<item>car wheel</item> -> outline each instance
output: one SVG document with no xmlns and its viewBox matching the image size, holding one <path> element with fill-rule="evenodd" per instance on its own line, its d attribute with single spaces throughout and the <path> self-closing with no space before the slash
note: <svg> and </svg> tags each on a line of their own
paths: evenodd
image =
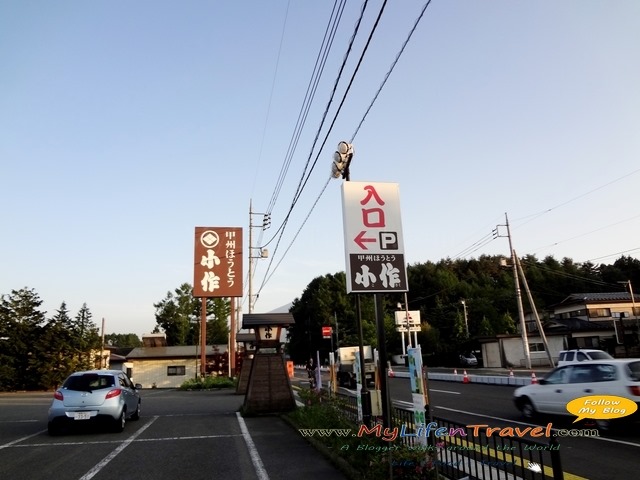
<svg viewBox="0 0 640 480">
<path fill-rule="evenodd" d="M 536 411 L 532 403 L 529 399 L 524 399 L 521 404 L 520 410 L 521 410 L 523 417 L 529 420 L 533 420 L 536 416 Z"/>
<path fill-rule="evenodd" d="M 140 418 L 141 406 L 141 402 L 139 401 L 136 408 L 135 412 L 132 414 L 131 419 L 135 421 L 139 420 Z"/>
<path fill-rule="evenodd" d="M 119 433 L 123 431 L 125 426 L 126 418 L 126 410 L 123 408 L 120 415 L 117 420 L 115 419 L 113 424 L 112 431 L 116 433 Z"/>
</svg>

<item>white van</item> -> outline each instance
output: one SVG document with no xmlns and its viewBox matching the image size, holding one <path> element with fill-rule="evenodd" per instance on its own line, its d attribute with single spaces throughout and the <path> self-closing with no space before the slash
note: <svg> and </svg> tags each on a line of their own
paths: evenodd
<svg viewBox="0 0 640 480">
<path fill-rule="evenodd" d="M 598 360 L 608 360 L 614 358 L 609 354 L 601 350 L 589 349 L 577 349 L 573 350 L 569 350 L 561 351 L 556 366 L 560 366 L 564 365 L 577 363 L 585 361 Z"/>
</svg>

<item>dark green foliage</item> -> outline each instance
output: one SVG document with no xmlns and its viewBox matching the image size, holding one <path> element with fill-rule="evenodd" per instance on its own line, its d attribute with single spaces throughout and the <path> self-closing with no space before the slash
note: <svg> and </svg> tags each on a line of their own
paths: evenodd
<svg viewBox="0 0 640 480">
<path fill-rule="evenodd" d="M 105 334 L 105 345 L 120 348 L 134 348 L 142 346 L 142 342 L 138 336 L 134 333 L 122 334 Z"/>
<path fill-rule="evenodd" d="M 179 388 L 181 390 L 206 390 L 210 389 L 233 388 L 235 387 L 235 382 L 232 378 L 221 376 L 210 376 L 210 377 L 191 379 L 184 382 Z"/>
<path fill-rule="evenodd" d="M 409 310 L 420 310 L 423 327 L 417 337 L 425 352 L 444 358 L 473 347 L 478 337 L 490 335 L 516 333 L 519 321 L 512 267 L 501 266 L 502 257 L 483 255 L 476 259 L 445 260 L 409 265 L 407 270 L 409 286 L 408 298 Z M 338 272 L 313 279 L 299 298 L 294 299 L 291 310 L 297 324 L 290 330 L 290 354 L 293 360 L 302 363 L 319 349 L 322 359 L 327 358 L 331 342 L 322 339 L 321 330 L 322 325 L 339 326 L 339 342 L 341 346 L 357 344 L 355 295 L 346 295 L 345 273 Z M 520 259 L 538 313 L 544 323 L 549 308 L 574 293 L 623 292 L 626 286 L 618 284 L 628 280 L 640 290 L 640 260 L 622 256 L 611 265 L 577 264 L 567 257 L 559 261 L 549 256 L 540 261 L 533 255 L 526 255 Z M 404 303 L 404 294 L 388 294 L 383 298 L 387 351 L 389 355 L 401 353 L 400 335 L 395 332 L 393 317 L 397 302 Z M 363 313 L 364 344 L 376 345 L 376 333 L 373 295 L 360 295 Z M 470 339 L 465 339 L 462 298 L 467 304 Z M 531 310 L 524 287 L 521 283 L 524 311 Z"/>
<path fill-rule="evenodd" d="M 73 320 L 70 316 L 64 301 L 53 317 L 48 320 L 40 309 L 42 301 L 33 289 L 24 288 L 20 290 L 14 290 L 8 295 L 3 295 L 0 304 L 0 369 L 0 391 L 48 389 L 57 387 L 72 372 L 80 369 L 100 367 L 94 363 L 101 346 L 97 328 L 91 319 L 89 308 L 85 303 Z"/>
<path fill-rule="evenodd" d="M 156 319 L 157 325 L 154 330 L 154 334 L 162 331 L 166 334 L 167 342 L 169 346 L 192 345 L 199 344 L 201 310 L 202 306 L 202 300 L 193 296 L 193 287 L 186 282 L 171 292 L 167 292 L 166 298 L 153 305 L 156 309 Z M 228 340 L 229 330 L 227 320 L 230 314 L 230 304 L 228 299 L 220 298 L 207 299 L 206 305 L 207 311 L 207 345 L 226 344 Z"/>
</svg>

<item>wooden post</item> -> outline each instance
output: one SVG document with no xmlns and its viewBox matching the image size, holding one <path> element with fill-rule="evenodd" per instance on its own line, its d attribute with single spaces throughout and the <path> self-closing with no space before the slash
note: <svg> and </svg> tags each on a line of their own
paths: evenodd
<svg viewBox="0 0 640 480">
<path fill-rule="evenodd" d="M 201 312 L 201 352 L 200 373 L 203 379 L 206 375 L 206 338 L 207 340 L 206 329 L 207 314 L 206 303 L 206 297 L 201 298 L 202 303 Z"/>
<path fill-rule="evenodd" d="M 230 376 L 233 377 L 236 375 L 236 338 L 235 305 L 236 297 L 230 297 L 230 327 L 229 350 L 229 356 Z"/>
</svg>

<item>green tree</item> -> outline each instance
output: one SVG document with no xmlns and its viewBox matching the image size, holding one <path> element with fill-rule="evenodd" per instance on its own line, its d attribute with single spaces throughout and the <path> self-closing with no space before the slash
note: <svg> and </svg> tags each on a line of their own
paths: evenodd
<svg viewBox="0 0 640 480">
<path fill-rule="evenodd" d="M 134 348 L 142 346 L 142 342 L 137 335 L 133 333 L 121 334 L 112 333 L 110 334 L 105 334 L 105 345 L 121 348 Z"/>
<path fill-rule="evenodd" d="M 19 290 L 12 290 L 11 294 L 2 296 L 0 304 L 0 323 L 3 333 L 0 345 L 2 349 L 0 356 L 3 361 L 0 370 L 0 387 L 4 390 L 27 389 L 39 389 L 41 384 L 37 366 L 38 362 L 37 347 L 42 331 L 45 320 L 45 313 L 39 309 L 43 302 L 33 289 L 24 288 Z"/>
<path fill-rule="evenodd" d="M 38 346 L 38 356 L 39 362 L 38 367 L 41 385 L 46 388 L 57 388 L 66 378 L 70 374 L 79 368 L 79 357 L 72 334 L 72 320 L 69 314 L 66 303 L 63 301 L 60 307 L 44 328 Z"/>
<path fill-rule="evenodd" d="M 156 312 L 156 326 L 153 333 L 163 331 L 166 335 L 168 344 L 173 346 L 180 345 L 194 345 L 199 344 L 199 335 L 201 318 L 202 300 L 193 296 L 193 287 L 185 282 L 173 291 L 168 292 L 164 299 L 154 305 Z M 207 344 L 227 344 L 229 332 L 228 321 L 230 313 L 230 301 L 225 298 L 207 298 L 206 303 L 207 329 Z"/>
<path fill-rule="evenodd" d="M 84 370 L 87 369 L 93 369 L 100 366 L 95 364 L 95 358 L 93 354 L 101 351 L 102 346 L 98 327 L 92 320 L 92 313 L 85 302 L 82 306 L 71 325 L 71 337 L 78 356 L 78 369 Z"/>
</svg>

